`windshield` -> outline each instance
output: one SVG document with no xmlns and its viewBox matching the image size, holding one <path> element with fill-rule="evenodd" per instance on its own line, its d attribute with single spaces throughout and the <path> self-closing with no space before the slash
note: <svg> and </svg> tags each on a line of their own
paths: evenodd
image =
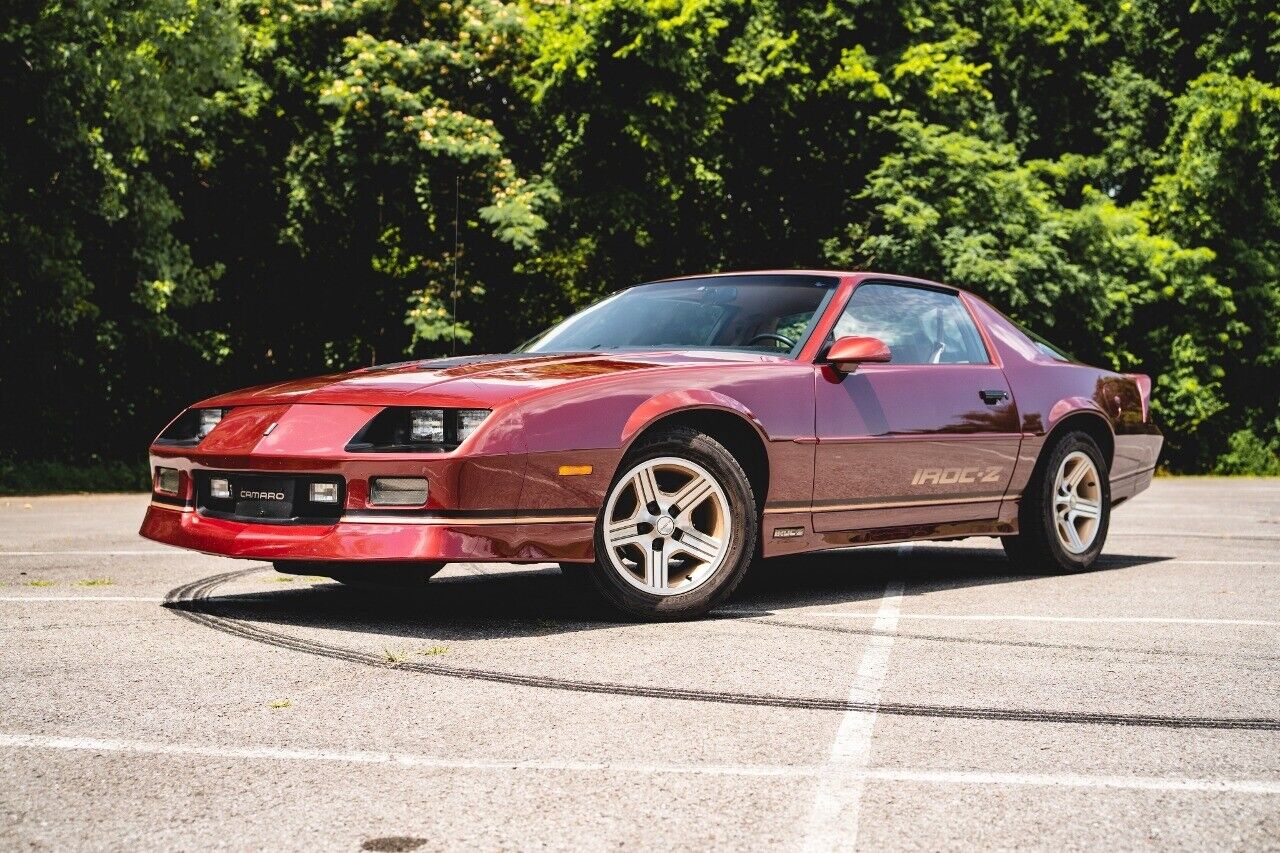
<svg viewBox="0 0 1280 853">
<path fill-rule="evenodd" d="M 747 350 L 796 355 L 809 335 L 837 282 L 835 278 L 799 275 L 723 276 L 644 284 L 624 290 L 577 313 L 520 347 L 520 352 L 573 352 L 589 350 L 710 348 Z"/>
</svg>

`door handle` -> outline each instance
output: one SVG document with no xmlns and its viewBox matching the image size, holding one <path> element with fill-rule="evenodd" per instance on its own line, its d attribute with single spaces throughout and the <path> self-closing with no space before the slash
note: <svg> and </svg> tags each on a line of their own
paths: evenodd
<svg viewBox="0 0 1280 853">
<path fill-rule="evenodd" d="M 1009 395 L 1006 391 L 999 389 L 979 390 L 979 395 L 986 404 L 991 405 L 1003 400 L 1008 399 Z"/>
</svg>

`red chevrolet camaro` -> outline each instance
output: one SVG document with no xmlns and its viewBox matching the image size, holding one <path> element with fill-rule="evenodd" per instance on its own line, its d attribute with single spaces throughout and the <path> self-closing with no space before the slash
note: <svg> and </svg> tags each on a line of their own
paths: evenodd
<svg viewBox="0 0 1280 853">
<path fill-rule="evenodd" d="M 1028 571 L 1088 570 L 1104 546 L 1111 508 L 1149 486 L 1163 439 L 1149 412 L 1150 379 L 1086 366 L 1024 331 L 981 299 L 947 285 L 890 275 L 820 271 L 773 271 L 678 278 L 627 288 L 563 321 L 510 354 L 406 362 L 238 391 L 202 401 L 170 422 L 150 447 L 155 489 L 140 534 L 151 539 L 214 554 L 272 561 L 280 571 L 326 575 L 347 583 L 421 583 L 448 561 L 558 562 L 575 582 L 590 584 L 627 615 L 653 619 L 694 617 L 726 600 L 756 558 L 876 543 L 997 536 L 1014 562 Z"/>
</svg>

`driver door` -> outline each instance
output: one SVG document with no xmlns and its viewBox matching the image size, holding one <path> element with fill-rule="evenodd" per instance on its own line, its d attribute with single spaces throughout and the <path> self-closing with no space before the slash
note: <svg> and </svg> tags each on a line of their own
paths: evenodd
<svg viewBox="0 0 1280 853">
<path fill-rule="evenodd" d="M 1011 389 L 1001 368 L 993 362 L 971 315 L 957 293 L 948 289 L 874 281 L 858 284 L 836 324 L 833 338 L 855 335 L 877 337 L 887 344 L 893 357 L 888 364 L 863 364 L 847 376 L 824 364 L 816 375 L 816 436 L 813 530 L 819 533 L 921 525 L 937 533 L 937 525 L 997 518 L 1020 443 L 1019 420 Z"/>
</svg>

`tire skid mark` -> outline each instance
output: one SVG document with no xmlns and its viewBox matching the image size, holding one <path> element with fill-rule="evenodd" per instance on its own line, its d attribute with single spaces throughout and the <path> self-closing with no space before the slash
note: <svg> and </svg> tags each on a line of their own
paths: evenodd
<svg viewBox="0 0 1280 853">
<path fill-rule="evenodd" d="M 1048 649 L 1058 651 L 1104 652 L 1134 656 L 1163 656 L 1184 658 L 1189 657 L 1222 660 L 1231 659 L 1229 655 L 1200 652 L 1171 650 L 1155 648 L 1131 648 L 1037 641 L 1009 640 L 995 638 L 911 633 L 897 631 L 893 634 L 897 639 L 909 641 L 936 642 L 950 644 L 968 644 L 1022 648 Z M 873 628 L 852 628 L 808 623 L 773 617 L 750 617 L 737 620 L 743 624 L 753 624 L 812 632 L 869 636 L 875 636 L 881 633 Z M 1250 660 L 1280 661 L 1280 657 L 1251 655 Z"/>
<path fill-rule="evenodd" d="M 1266 731 L 1280 731 L 1280 718 L 1231 718 L 992 708 L 898 703 L 862 703 L 818 697 L 794 697 L 770 694 L 755 694 L 567 679 L 454 666 L 418 661 L 389 661 L 382 656 L 272 631 L 209 612 L 209 595 L 218 587 L 261 571 L 261 566 L 213 575 L 179 587 L 167 593 L 163 605 L 187 619 L 217 631 L 272 646 L 361 665 L 437 676 L 564 691 L 749 706 L 844 712 L 869 711 L 895 716 L 1039 723 L 1058 723 L 1184 729 Z"/>
</svg>

